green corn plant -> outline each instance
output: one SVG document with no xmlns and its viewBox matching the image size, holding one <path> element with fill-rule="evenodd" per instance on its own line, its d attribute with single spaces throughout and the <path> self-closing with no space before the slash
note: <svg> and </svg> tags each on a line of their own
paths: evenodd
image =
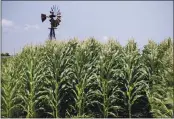
<svg viewBox="0 0 174 119">
<path fill-rule="evenodd" d="M 123 97 L 124 106 L 125 112 L 127 109 L 128 115 L 127 117 L 131 118 L 132 116 L 132 106 L 136 105 L 136 100 L 137 102 L 140 98 L 144 97 L 143 92 L 145 92 L 147 85 L 145 78 L 147 77 L 147 74 L 144 66 L 140 58 L 141 58 L 138 50 L 137 47 L 136 43 L 132 40 L 130 40 L 125 48 L 125 52 L 123 52 L 124 56 L 123 58 L 123 62 L 121 72 L 122 84 L 120 84 L 120 91 Z M 125 87 L 121 89 L 121 86 Z"/>
<path fill-rule="evenodd" d="M 43 70 L 45 70 L 46 67 L 43 67 L 42 60 L 42 56 L 41 52 L 40 47 L 26 47 L 21 54 L 20 58 L 21 58 L 20 62 L 22 63 L 21 73 L 22 77 L 21 75 L 22 89 L 21 87 L 20 92 L 18 95 L 22 101 L 20 102 L 22 103 L 18 105 L 24 109 L 22 110 L 26 113 L 26 117 L 28 118 L 32 118 L 36 117 L 36 105 L 39 101 L 39 97 L 37 95 L 38 90 L 39 92 L 40 86 L 40 82 L 41 84 L 43 77 L 44 79 L 44 75 L 42 74 Z"/>
<path fill-rule="evenodd" d="M 70 109 L 75 111 L 77 113 L 72 117 L 89 117 L 89 116 L 85 110 L 88 104 L 87 103 L 88 98 L 86 93 L 90 90 L 90 86 L 88 82 L 93 79 L 93 76 L 96 72 L 95 63 L 97 60 L 97 51 L 99 51 L 99 46 L 93 38 L 81 44 L 81 47 L 79 46 L 75 55 L 75 59 L 73 67 L 74 70 L 72 71 L 73 77 L 74 80 L 71 82 L 75 82 L 74 84 L 72 83 L 72 97 L 74 97 L 75 104 L 71 104 L 70 107 Z M 69 110 L 67 110 L 67 113 L 69 113 Z"/>
<path fill-rule="evenodd" d="M 121 48 L 121 47 L 118 43 L 113 40 L 110 40 L 108 45 L 103 46 L 103 49 L 101 53 L 100 54 L 100 59 L 98 62 L 98 66 L 99 72 L 98 76 L 96 75 L 97 78 L 90 84 L 92 85 L 93 83 L 96 88 L 97 86 L 97 88 L 89 93 L 89 97 L 92 97 L 90 101 L 90 104 L 95 105 L 96 103 L 99 107 L 100 111 L 104 118 L 113 117 L 118 117 L 117 112 L 120 108 L 121 107 L 117 106 L 116 102 L 118 98 L 116 94 L 117 86 L 117 80 L 120 56 L 119 51 Z"/>
<path fill-rule="evenodd" d="M 172 88 L 168 88 L 167 90 L 167 94 L 164 100 L 163 106 L 165 107 L 162 109 L 165 109 L 165 113 L 164 114 L 167 118 L 170 117 L 172 118 L 174 115 L 174 111 L 173 113 L 174 108 L 173 99 L 173 92 L 172 94 L 173 90 Z"/>
<path fill-rule="evenodd" d="M 158 58 L 161 59 L 161 63 L 162 61 L 161 66 L 162 64 L 161 69 L 163 69 L 163 74 L 165 78 L 165 82 L 166 81 L 168 86 L 171 87 L 173 87 L 174 83 L 173 78 L 174 75 L 173 70 L 174 66 L 173 68 L 173 45 L 172 40 L 173 39 L 170 38 L 166 39 L 159 44 L 158 49 Z"/>
<path fill-rule="evenodd" d="M 45 63 L 47 66 L 47 67 L 49 74 L 47 80 L 45 80 L 46 86 L 45 85 L 44 90 L 48 92 L 47 99 L 47 103 L 48 101 L 49 106 L 51 106 L 52 112 L 46 112 L 55 118 L 58 118 L 59 116 L 59 106 L 60 100 L 59 100 L 60 98 L 58 90 L 59 92 L 59 86 L 61 81 L 60 80 L 60 64 L 61 60 L 63 60 L 64 59 L 59 57 L 61 57 L 61 52 L 60 48 L 62 48 L 61 45 L 58 45 L 56 48 L 56 45 L 52 43 L 48 43 L 50 44 L 47 44 L 46 49 L 47 50 L 45 54 L 46 58 L 45 59 Z"/>
<path fill-rule="evenodd" d="M 154 104 L 155 100 L 153 98 L 154 96 L 152 95 L 153 85 L 155 81 L 156 80 L 157 80 L 159 76 L 155 75 L 156 71 L 155 66 L 159 66 L 155 64 L 159 63 L 158 62 L 157 57 L 157 43 L 156 45 L 153 41 L 149 41 L 149 44 L 148 45 L 144 47 L 143 54 L 144 59 L 145 63 L 148 68 L 147 71 L 148 69 L 149 76 L 149 80 L 148 85 L 149 83 L 149 88 L 147 92 L 148 99 L 150 103 L 151 107 L 151 112 L 153 116 L 155 116 L 155 112 L 157 113 L 158 110 L 157 107 L 155 109 L 156 104 Z M 158 86 L 157 88 L 159 88 Z"/>
<path fill-rule="evenodd" d="M 1 117 L 10 118 L 14 117 L 15 115 L 19 115 L 14 111 L 20 108 L 18 107 L 17 106 L 18 102 L 18 97 L 17 95 L 21 87 L 20 80 L 20 75 L 21 71 L 20 70 L 21 66 L 19 61 L 18 63 L 19 58 L 17 57 L 9 59 L 8 59 L 6 63 L 3 63 L 2 67 L 1 84 Z"/>
<path fill-rule="evenodd" d="M 92 92 L 88 94 L 90 98 L 90 96 L 96 97 L 97 96 L 98 98 L 96 98 L 97 99 L 100 98 L 102 101 L 95 100 L 95 99 L 91 100 L 90 104 L 94 105 L 96 102 L 97 106 L 98 104 L 103 118 L 113 117 L 117 117 L 118 115 L 117 111 L 121 108 L 120 107 L 116 105 L 117 96 L 116 94 L 117 86 L 112 86 L 117 83 L 111 80 L 109 82 L 108 80 L 100 77 L 97 83 L 98 84 L 99 84 L 98 90 L 90 91 Z"/>
<path fill-rule="evenodd" d="M 46 103 L 47 101 L 52 110 L 51 112 L 45 112 L 51 115 L 52 117 L 56 118 L 60 117 L 60 114 L 59 114 L 61 106 L 60 106 L 62 101 L 64 100 L 65 93 L 61 93 L 66 91 L 66 86 L 68 86 L 68 81 L 65 80 L 68 79 L 69 75 L 68 76 L 69 69 L 70 71 L 72 57 L 74 52 L 76 43 L 70 42 L 69 42 L 66 44 L 65 45 L 60 43 L 59 45 L 51 42 L 47 44 L 46 49 L 47 50 L 45 53 L 45 65 L 47 68 L 47 77 L 45 81 L 44 82 L 45 86 L 44 87 L 44 91 L 47 92 L 46 95 Z"/>
<path fill-rule="evenodd" d="M 171 56 L 172 55 L 165 56 L 165 53 L 167 53 L 167 49 L 170 49 L 171 47 L 171 43 L 169 39 L 168 42 L 160 44 L 159 46 L 153 42 L 149 40 L 149 44 L 145 46 L 144 50 L 143 51 L 143 55 L 144 61 L 146 65 L 149 68 L 147 69 L 149 76 L 148 74 L 149 84 L 149 89 L 147 92 L 151 108 L 151 110 L 153 117 L 172 117 L 172 113 L 168 114 L 170 112 L 167 108 L 165 104 L 165 100 L 168 100 L 167 97 L 166 93 L 168 90 L 166 86 L 167 86 L 167 79 L 169 79 L 172 75 L 173 74 L 168 72 L 171 71 L 168 69 L 172 69 L 171 65 L 170 60 L 167 60 L 166 56 L 167 57 Z M 166 60 L 169 63 L 165 63 Z M 165 62 L 163 59 L 163 58 L 165 58 Z"/>
<path fill-rule="evenodd" d="M 174 74 L 173 70 L 172 72 L 173 66 L 173 60 L 172 62 L 173 56 L 173 45 L 172 40 L 173 39 L 170 38 L 166 39 L 159 44 L 158 49 L 158 58 L 161 59 L 162 64 L 161 69 L 163 69 L 161 73 L 164 78 L 165 82 L 165 92 L 166 92 L 168 93 L 164 96 L 163 103 L 163 113 L 164 117 L 171 117 L 171 119 L 174 115 L 172 110 L 174 110 L 174 106 L 172 102 L 174 101 L 173 95 L 172 91 L 173 93 L 172 87 L 173 89 L 174 82 L 173 78 Z"/>
</svg>

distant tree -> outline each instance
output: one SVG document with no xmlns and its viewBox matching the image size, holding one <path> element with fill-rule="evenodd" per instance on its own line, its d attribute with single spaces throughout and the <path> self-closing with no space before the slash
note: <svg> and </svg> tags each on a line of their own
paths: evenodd
<svg viewBox="0 0 174 119">
<path fill-rule="evenodd" d="M 1 53 L 1 56 L 10 56 L 9 53 Z"/>
<path fill-rule="evenodd" d="M 5 56 L 10 56 L 9 53 L 5 53 Z"/>
</svg>

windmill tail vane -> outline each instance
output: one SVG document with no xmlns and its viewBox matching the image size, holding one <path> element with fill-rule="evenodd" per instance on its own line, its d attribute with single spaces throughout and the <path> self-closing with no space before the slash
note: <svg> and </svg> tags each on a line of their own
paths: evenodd
<svg viewBox="0 0 174 119">
<path fill-rule="evenodd" d="M 50 21 L 49 19 L 51 27 L 47 29 L 50 29 L 49 38 L 50 40 L 55 39 L 56 39 L 55 32 L 55 28 L 56 30 L 59 25 L 60 25 L 61 19 L 61 14 L 60 9 L 57 9 L 59 8 L 55 6 L 57 5 L 53 5 L 53 7 L 51 7 L 50 15 L 47 16 L 46 14 L 41 14 L 41 21 L 43 22 L 47 19 L 45 18 L 50 18 Z"/>
</svg>

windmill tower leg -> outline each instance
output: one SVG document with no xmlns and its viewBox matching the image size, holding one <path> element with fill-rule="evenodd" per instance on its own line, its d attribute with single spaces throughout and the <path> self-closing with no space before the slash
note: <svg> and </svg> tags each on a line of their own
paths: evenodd
<svg viewBox="0 0 174 119">
<path fill-rule="evenodd" d="M 54 32 L 53 34 L 54 30 L 54 28 L 50 28 L 50 32 L 49 37 L 50 35 L 50 40 L 52 40 L 54 36 Z"/>
<path fill-rule="evenodd" d="M 56 39 L 55 35 L 55 31 L 53 27 L 53 35 L 54 39 Z"/>
<path fill-rule="evenodd" d="M 51 37 L 52 31 L 51 27 L 50 30 L 49 38 L 51 41 L 51 39 L 52 35 Z"/>
</svg>

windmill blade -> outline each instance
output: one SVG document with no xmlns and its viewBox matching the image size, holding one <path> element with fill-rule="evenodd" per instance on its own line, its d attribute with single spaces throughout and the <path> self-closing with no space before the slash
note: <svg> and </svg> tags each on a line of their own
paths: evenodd
<svg viewBox="0 0 174 119">
<path fill-rule="evenodd" d="M 57 5 L 57 15 L 59 11 L 58 6 Z"/>
<path fill-rule="evenodd" d="M 55 15 L 57 11 L 56 6 L 55 4 Z"/>
<path fill-rule="evenodd" d="M 56 11 L 55 9 L 56 13 L 57 13 L 57 7 L 55 5 L 55 7 Z"/>
<path fill-rule="evenodd" d="M 57 10 L 59 10 L 59 7 L 57 5 Z"/>
<path fill-rule="evenodd" d="M 54 11 L 54 4 L 53 7 L 52 6 L 53 9 L 53 13 Z"/>
<path fill-rule="evenodd" d="M 57 14 L 57 16 L 61 16 L 61 14 L 60 9 Z"/>
<path fill-rule="evenodd" d="M 60 15 L 60 9 L 58 9 L 57 14 L 58 15 Z"/>
<path fill-rule="evenodd" d="M 58 14 L 60 14 L 60 9 L 57 7 L 58 10 L 57 11 Z"/>
<path fill-rule="evenodd" d="M 56 4 L 55 6 L 55 15 L 57 11 L 56 8 Z"/>
<path fill-rule="evenodd" d="M 55 4 L 54 7 L 54 14 L 56 12 L 55 9 Z"/>
</svg>

